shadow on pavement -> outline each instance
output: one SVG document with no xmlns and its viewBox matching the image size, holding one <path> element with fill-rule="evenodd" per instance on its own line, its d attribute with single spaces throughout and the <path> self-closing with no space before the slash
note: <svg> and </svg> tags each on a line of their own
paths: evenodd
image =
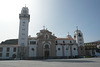
<svg viewBox="0 0 100 67">
<path fill-rule="evenodd" d="M 94 62 L 96 61 L 84 60 L 73 60 L 75 59 L 71 60 L 69 60 L 65 59 L 67 60 L 58 59 L 56 60 L 57 59 L 53 60 L 55 59 L 51 60 L 46 59 L 48 60 L 42 60 L 45 62 L 68 62 L 72 63 L 70 62 L 75 63 L 85 63 L 90 62 Z"/>
<path fill-rule="evenodd" d="M 63 62 L 76 63 L 86 63 L 95 62 L 97 61 L 93 61 L 85 59 L 86 60 L 78 59 L 44 59 L 40 60 L 0 60 L 1 61 L 36 61 L 49 62 Z"/>
</svg>

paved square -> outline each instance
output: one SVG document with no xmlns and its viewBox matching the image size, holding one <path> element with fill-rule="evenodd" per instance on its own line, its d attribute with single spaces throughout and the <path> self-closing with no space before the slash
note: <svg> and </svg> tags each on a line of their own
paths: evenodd
<svg viewBox="0 0 100 67">
<path fill-rule="evenodd" d="M 40 60 L 0 60 L 0 67 L 100 67 L 100 58 L 82 58 L 80 59 L 54 59 Z"/>
</svg>

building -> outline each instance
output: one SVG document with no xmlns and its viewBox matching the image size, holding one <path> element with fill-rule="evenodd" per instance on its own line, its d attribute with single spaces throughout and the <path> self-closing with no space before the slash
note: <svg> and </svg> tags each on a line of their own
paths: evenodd
<svg viewBox="0 0 100 67">
<path fill-rule="evenodd" d="M 39 31 L 41 32 L 37 33 L 37 37 L 33 37 L 29 36 L 28 38 L 28 25 L 30 20 L 30 16 L 29 11 L 27 7 L 23 7 L 20 14 L 19 15 L 20 23 L 19 30 L 19 34 L 18 43 L 16 44 L 1 44 L 0 47 L 0 59 L 8 59 L 13 58 L 22 59 L 26 59 L 41 58 L 71 58 L 75 57 L 84 56 L 85 54 L 85 49 L 84 42 L 83 33 L 81 31 L 77 29 L 74 33 L 74 38 L 72 38 L 72 36 L 68 34 L 67 37 L 63 38 L 58 38 L 48 30 L 44 28 L 45 29 L 43 29 Z"/>
<path fill-rule="evenodd" d="M 97 42 L 93 42 L 85 43 L 85 48 L 86 56 L 100 56 L 100 41 L 95 41 Z"/>
</svg>

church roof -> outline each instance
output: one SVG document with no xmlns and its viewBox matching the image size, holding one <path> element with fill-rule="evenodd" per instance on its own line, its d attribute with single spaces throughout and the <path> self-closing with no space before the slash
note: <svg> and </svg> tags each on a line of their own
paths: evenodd
<svg viewBox="0 0 100 67">
<path fill-rule="evenodd" d="M 18 44 L 12 44 L 14 45 L 10 44 L 0 44 L 0 47 L 18 47 Z"/>
<path fill-rule="evenodd" d="M 56 38 L 56 40 L 75 40 L 72 38 Z"/>
<path fill-rule="evenodd" d="M 8 45 L 12 45 L 16 44 L 14 45 L 18 44 L 18 39 L 9 39 L 5 41 L 2 41 L 0 45 L 2 44 L 6 44 L 5 45 L 7 44 Z"/>
<path fill-rule="evenodd" d="M 37 37 L 29 37 L 29 39 L 37 39 Z"/>
<path fill-rule="evenodd" d="M 75 40 L 72 38 L 56 38 L 56 40 Z M 29 39 L 37 39 L 37 37 L 29 37 Z"/>
</svg>

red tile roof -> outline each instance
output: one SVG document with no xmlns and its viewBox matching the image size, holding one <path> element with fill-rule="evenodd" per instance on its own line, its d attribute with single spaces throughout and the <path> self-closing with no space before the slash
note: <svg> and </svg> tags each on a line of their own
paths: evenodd
<svg viewBox="0 0 100 67">
<path fill-rule="evenodd" d="M 37 39 L 37 37 L 29 37 L 29 39 Z"/>
<path fill-rule="evenodd" d="M 58 40 L 75 40 L 72 38 L 55 38 Z"/>
<path fill-rule="evenodd" d="M 56 40 L 75 40 L 72 38 L 56 38 Z M 29 37 L 29 39 L 37 39 L 37 37 Z"/>
</svg>

